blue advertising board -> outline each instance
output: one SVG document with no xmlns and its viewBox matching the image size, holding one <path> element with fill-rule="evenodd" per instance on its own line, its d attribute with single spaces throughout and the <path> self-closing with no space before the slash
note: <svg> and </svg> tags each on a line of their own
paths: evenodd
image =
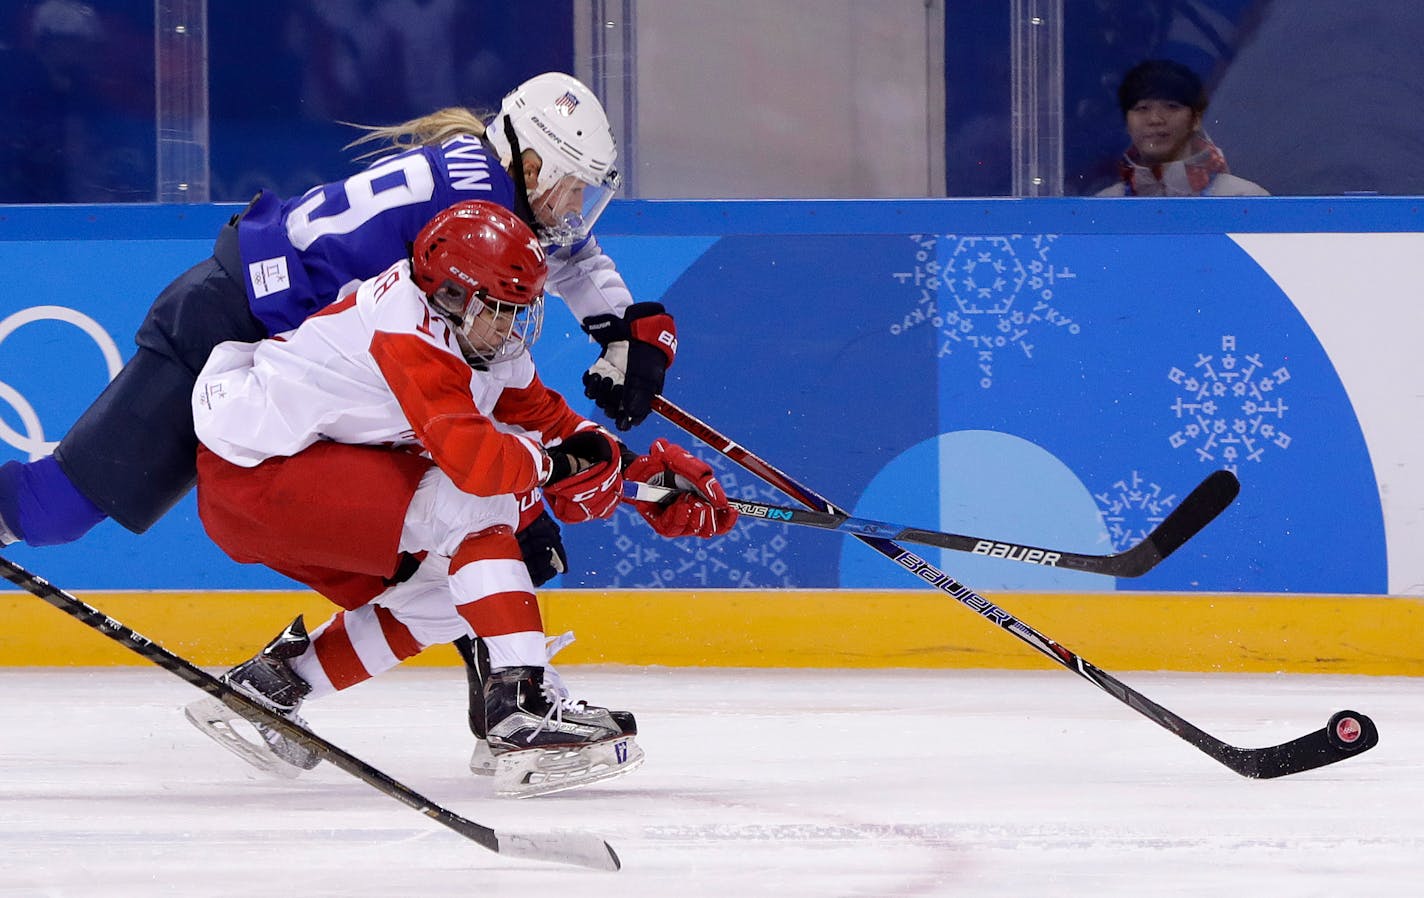
<svg viewBox="0 0 1424 898">
<path fill-rule="evenodd" d="M 1117 580 L 928 549 L 925 556 L 979 590 L 1118 590 L 1385 593 L 1392 587 L 1380 477 L 1348 387 L 1300 304 L 1247 249 L 1240 234 L 1408 233 L 1421 230 L 1414 201 L 1269 199 L 1260 201 L 954 200 L 614 204 L 600 226 L 601 240 L 640 300 L 660 300 L 676 315 L 681 343 L 666 395 L 858 516 L 1095 554 L 1118 551 L 1138 540 L 1211 470 L 1230 468 L 1244 485 L 1235 505 L 1171 559 L 1140 580 Z M 0 449 L 16 460 L 44 452 L 101 389 L 152 299 L 169 280 L 205 256 L 232 206 L 0 208 L 0 263 L 10 275 L 0 308 Z M 565 529 L 572 570 L 553 584 L 567 588 L 912 587 L 914 579 L 843 535 L 749 519 L 715 540 L 662 540 L 624 508 L 612 520 Z M 264 589 L 292 585 L 274 573 L 230 562 L 204 537 L 191 496 L 148 533 L 139 537 L 108 521 L 74 546 L 15 550 L 15 557 L 70 587 L 92 589 Z M 535 354 L 544 378 L 592 417 L 578 380 L 597 350 L 556 300 Z M 656 419 L 625 437 L 636 450 L 660 435 L 688 444 L 715 465 L 732 495 L 785 505 L 790 499 Z"/>
</svg>

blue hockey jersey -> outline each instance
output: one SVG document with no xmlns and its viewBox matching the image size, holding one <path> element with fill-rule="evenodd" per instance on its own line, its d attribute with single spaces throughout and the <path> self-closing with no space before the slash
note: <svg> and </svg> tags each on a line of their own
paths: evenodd
<svg viewBox="0 0 1424 898">
<path fill-rule="evenodd" d="M 419 231 L 437 212 L 457 202 L 481 198 L 512 209 L 515 185 L 480 138 L 461 134 L 438 147 L 419 147 L 385 159 L 344 181 L 318 185 L 297 198 L 284 200 L 264 191 L 239 222 L 238 233 L 247 295 L 255 316 L 274 334 L 289 330 L 334 300 L 347 288 L 380 272 L 407 255 Z"/>
</svg>

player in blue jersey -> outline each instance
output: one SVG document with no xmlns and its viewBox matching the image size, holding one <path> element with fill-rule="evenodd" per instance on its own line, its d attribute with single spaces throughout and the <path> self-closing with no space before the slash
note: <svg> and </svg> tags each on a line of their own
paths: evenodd
<svg viewBox="0 0 1424 898">
<path fill-rule="evenodd" d="M 589 231 L 619 185 L 613 136 L 602 106 L 587 87 L 567 75 L 548 72 L 512 90 L 488 124 L 463 108 L 448 108 L 399 125 L 370 129 L 352 145 L 372 144 L 380 157 L 358 174 L 285 200 L 264 191 L 219 233 L 212 256 L 190 269 L 161 292 L 138 329 L 136 353 L 47 458 L 0 465 L 0 546 L 22 540 L 36 546 L 72 543 L 109 516 L 134 533 L 143 533 L 188 492 L 196 480 L 196 450 L 190 401 L 196 377 L 215 345 L 227 341 L 252 342 L 290 330 L 358 285 L 408 255 L 417 235 L 436 213 L 462 200 L 489 200 L 518 212 L 547 246 L 548 291 L 561 297 L 602 351 L 583 377 L 586 394 L 624 431 L 645 419 L 677 350 L 675 323 L 658 302 L 635 303 L 619 273 Z M 524 497 L 518 538 L 533 583 L 540 586 L 567 567 L 559 529 L 536 495 Z M 479 739 L 472 768 L 486 773 L 479 643 L 464 638 L 456 644 L 469 669 L 471 728 Z M 394 584 L 406 573 L 404 565 L 390 573 Z"/>
<path fill-rule="evenodd" d="M 467 110 L 449 109 L 394 127 L 369 129 L 365 138 L 394 151 L 345 181 L 317 186 L 300 197 L 284 200 L 264 191 L 220 232 L 211 257 L 183 274 L 160 294 L 137 331 L 137 352 L 46 459 L 0 465 L 0 544 L 56 545 L 77 540 L 107 516 L 142 534 L 190 490 L 194 482 L 196 449 L 189 403 L 194 381 L 214 346 L 228 340 L 250 342 L 291 329 L 354 285 L 409 255 L 409 244 L 435 213 L 463 199 L 491 200 L 521 213 L 549 248 L 549 291 L 562 297 L 603 351 L 583 378 L 587 394 L 623 431 L 643 421 L 677 350 L 674 321 L 658 303 L 637 303 L 589 230 L 618 186 L 615 145 L 605 113 L 591 90 L 567 75 L 548 73 L 525 82 L 507 96 L 488 127 Z M 555 527 L 535 521 L 546 545 L 537 553 L 549 578 L 565 564 Z"/>
</svg>

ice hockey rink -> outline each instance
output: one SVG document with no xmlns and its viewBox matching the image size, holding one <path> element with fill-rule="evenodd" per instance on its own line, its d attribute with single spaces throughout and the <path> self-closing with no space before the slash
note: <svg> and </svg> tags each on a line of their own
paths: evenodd
<svg viewBox="0 0 1424 898">
<path fill-rule="evenodd" d="M 0 897 L 80 896 L 618 896 L 622 898 L 1010 896 L 1418 896 L 1424 865 L 1424 690 L 1410 677 L 1120 673 L 1120 679 L 1211 733 L 1243 748 L 1278 743 L 1323 726 L 1332 712 L 1347 707 L 1373 716 L 1382 734 L 1378 748 L 1330 767 L 1268 782 L 1243 779 L 1067 671 L 972 672 L 569 667 L 563 673 L 579 695 L 637 712 L 648 762 L 625 778 L 564 794 L 520 801 L 491 798 L 488 782 L 468 775 L 462 673 L 454 668 L 403 669 L 307 708 L 310 725 L 325 737 L 450 810 L 502 832 L 577 830 L 601 835 L 619 852 L 624 868 L 615 874 L 507 858 L 486 850 L 327 764 L 293 783 L 268 780 L 191 729 L 179 710 L 199 692 L 159 668 L 0 669 L 0 776 Z"/>
</svg>

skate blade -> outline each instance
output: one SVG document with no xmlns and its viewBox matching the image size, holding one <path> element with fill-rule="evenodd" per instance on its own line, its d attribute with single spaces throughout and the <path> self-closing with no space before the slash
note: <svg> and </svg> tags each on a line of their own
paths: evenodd
<svg viewBox="0 0 1424 898">
<path fill-rule="evenodd" d="M 494 776 L 498 766 L 486 740 L 477 738 L 469 763 L 471 772 L 477 776 Z"/>
<path fill-rule="evenodd" d="M 646 757 L 633 736 L 628 735 L 585 746 L 529 749 L 505 753 L 495 758 L 494 793 L 497 797 L 525 798 L 557 793 L 617 778 L 632 772 L 642 765 Z"/>
<path fill-rule="evenodd" d="M 185 716 L 198 730 L 253 767 L 274 778 L 285 780 L 297 779 L 304 770 L 278 757 L 253 729 L 249 730 L 254 738 L 248 739 L 244 734 L 248 730 L 240 731 L 233 724 L 240 720 L 250 728 L 250 723 L 215 698 L 209 696 L 191 703 L 184 708 Z"/>
</svg>

